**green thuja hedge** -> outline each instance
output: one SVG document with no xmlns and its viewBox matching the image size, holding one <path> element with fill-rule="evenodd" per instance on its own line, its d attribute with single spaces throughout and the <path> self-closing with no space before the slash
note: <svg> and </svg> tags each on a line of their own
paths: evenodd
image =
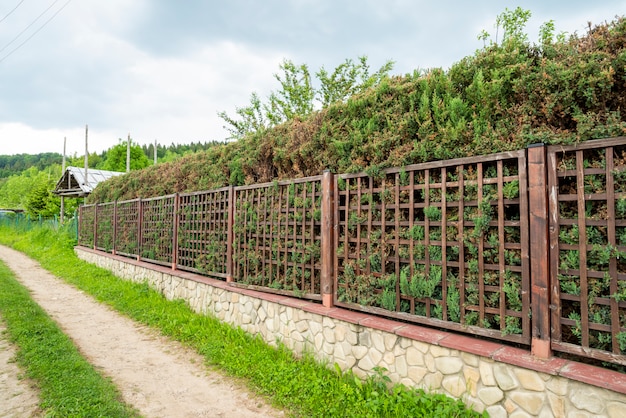
<svg viewBox="0 0 626 418">
<path fill-rule="evenodd" d="M 236 141 L 182 158 L 172 163 L 155 166 L 112 179 L 100 185 L 89 198 L 93 202 L 153 196 L 176 192 L 204 190 L 229 184 L 238 185 L 319 174 L 326 168 L 338 173 L 353 172 L 518 149 L 537 142 L 561 144 L 626 134 L 626 71 L 626 19 L 622 17 L 589 29 L 584 35 L 553 36 L 553 25 L 542 26 L 539 44 L 530 43 L 513 11 L 500 17 L 508 34 L 501 43 L 491 42 L 474 54 L 462 59 L 447 70 L 437 69 L 383 79 L 370 89 L 305 116 L 297 117 L 270 129 L 261 129 Z"/>
</svg>

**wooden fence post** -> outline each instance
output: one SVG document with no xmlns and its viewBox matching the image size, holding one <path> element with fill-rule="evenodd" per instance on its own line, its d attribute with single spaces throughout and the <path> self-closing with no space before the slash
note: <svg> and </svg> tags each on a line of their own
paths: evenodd
<svg viewBox="0 0 626 418">
<path fill-rule="evenodd" d="M 136 256 L 138 261 L 140 261 L 141 257 L 142 235 L 143 212 L 142 207 L 142 201 L 140 197 L 138 200 L 138 211 L 137 224 L 138 222 L 137 229 L 137 252 Z"/>
<path fill-rule="evenodd" d="M 94 232 L 93 237 L 94 235 L 93 249 L 96 250 L 97 248 L 97 240 L 98 236 L 97 231 L 98 208 L 98 204 L 95 204 L 94 209 L 94 217 L 93 230 Z"/>
<path fill-rule="evenodd" d="M 227 248 L 226 271 L 226 280 L 228 283 L 234 281 L 233 272 L 233 253 L 234 235 L 233 231 L 234 223 L 234 217 L 235 209 L 234 211 L 235 201 L 235 191 L 233 186 L 229 186 L 228 192 L 227 211 Z"/>
<path fill-rule="evenodd" d="M 530 253 L 532 328 L 531 353 L 535 356 L 541 358 L 549 358 L 552 354 L 551 350 L 550 311 L 550 279 L 548 203 L 547 168 L 546 146 L 542 144 L 528 146 L 528 188 L 529 210 Z"/>
<path fill-rule="evenodd" d="M 175 193 L 173 206 L 173 222 L 172 245 L 172 270 L 176 270 L 178 261 L 178 235 L 179 221 L 180 197 L 179 193 Z"/>
<path fill-rule="evenodd" d="M 329 170 L 325 170 L 322 177 L 321 186 L 322 198 L 321 205 L 321 289 L 323 306 L 330 308 L 334 306 L 334 291 L 333 287 L 334 279 L 334 250 L 333 246 L 334 242 L 334 201 L 334 176 Z"/>
<path fill-rule="evenodd" d="M 118 227 L 117 210 L 117 199 L 116 199 L 113 204 L 113 233 L 112 254 L 116 256 L 117 240 Z"/>
<path fill-rule="evenodd" d="M 82 229 L 83 215 L 83 206 L 85 205 L 80 205 L 75 212 L 76 226 L 76 236 L 77 244 L 82 246 L 82 242 L 81 238 L 80 233 Z M 16 221 L 15 225 L 17 226 L 17 216 L 15 217 Z"/>
</svg>

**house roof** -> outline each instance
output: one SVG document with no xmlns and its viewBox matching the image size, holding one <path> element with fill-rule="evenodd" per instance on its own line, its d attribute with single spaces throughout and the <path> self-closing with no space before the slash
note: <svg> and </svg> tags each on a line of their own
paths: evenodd
<svg viewBox="0 0 626 418">
<path fill-rule="evenodd" d="M 83 197 L 88 196 L 99 183 L 112 177 L 124 174 L 123 172 L 118 172 L 102 170 L 90 169 L 87 170 L 87 181 L 85 181 L 85 172 L 84 168 L 74 167 L 67 167 L 61 178 L 57 183 L 52 193 L 56 194 L 60 196 L 77 197 Z"/>
</svg>

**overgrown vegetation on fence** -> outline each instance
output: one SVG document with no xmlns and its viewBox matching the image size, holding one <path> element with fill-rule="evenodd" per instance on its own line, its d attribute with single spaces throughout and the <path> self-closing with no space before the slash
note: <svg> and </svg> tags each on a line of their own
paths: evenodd
<svg viewBox="0 0 626 418">
<path fill-rule="evenodd" d="M 462 59 L 447 70 L 436 69 L 383 79 L 373 88 L 306 116 L 297 117 L 272 129 L 262 130 L 233 142 L 184 157 L 177 161 L 152 167 L 115 178 L 98 187 L 90 197 L 90 202 L 124 200 L 211 189 L 231 185 L 250 184 L 319 175 L 325 168 L 337 173 L 356 172 L 521 149 L 532 143 L 569 144 L 596 138 L 624 135 L 626 131 L 626 53 L 626 18 L 618 17 L 614 21 L 591 27 L 584 34 L 554 39 L 554 26 L 544 26 L 538 45 L 531 44 L 518 23 L 510 19 L 511 36 L 504 42 L 487 44 L 473 55 Z"/>
<path fill-rule="evenodd" d="M 323 297 L 326 260 L 332 260 L 333 300 L 339 305 L 411 321 L 527 344 L 533 339 L 543 341 L 543 356 L 553 350 L 626 365 L 626 299 L 624 261 L 624 139 L 569 148 L 586 140 L 626 134 L 626 52 L 626 17 L 591 28 L 582 36 L 554 36 L 554 24 L 542 25 L 539 45 L 530 44 L 522 28 L 530 14 L 518 9 L 500 15 L 506 33 L 502 42 L 486 42 L 485 47 L 446 70 L 435 69 L 402 77 L 382 78 L 371 89 L 307 115 L 299 116 L 271 129 L 259 129 L 238 140 L 171 163 L 120 176 L 100 185 L 89 198 L 94 202 L 161 196 L 170 193 L 189 193 L 213 187 L 236 186 L 229 216 L 223 210 L 218 218 L 231 220 L 230 261 L 216 268 L 215 250 L 224 249 L 224 230 L 215 230 L 209 244 L 203 231 L 190 240 L 192 258 L 199 250 L 192 246 L 199 240 L 209 249 L 193 266 L 179 262 L 178 232 L 157 234 L 169 221 L 156 217 L 145 238 L 139 226 L 134 233 L 116 224 L 129 238 L 136 234 L 138 250 L 130 254 L 228 278 L 236 282 L 313 299 Z M 336 177 L 333 239 L 337 253 L 324 252 L 324 219 L 318 224 L 317 188 L 277 182 L 318 175 L 326 169 L 342 174 Z M 534 143 L 551 144 L 548 162 L 540 152 L 538 178 L 527 175 L 532 163 L 522 162 L 522 150 Z M 493 151 L 506 156 L 493 159 L 477 157 Z M 533 186 L 535 202 L 526 201 L 535 180 Z M 80 242 L 90 244 L 88 233 Z"/>
<path fill-rule="evenodd" d="M 552 269 L 552 301 L 555 305 L 552 322 L 555 349 L 582 354 L 587 346 L 604 352 L 587 354 L 605 360 L 624 364 L 624 359 L 618 355 L 626 353 L 626 148 L 623 141 L 604 141 L 604 147 L 598 148 L 585 144 L 578 147 L 552 147 L 549 154 L 555 169 L 549 178 L 551 193 L 550 197 L 551 233 L 550 241 Z"/>
<path fill-rule="evenodd" d="M 529 276 L 528 207 L 525 151 L 476 158 L 420 165 L 388 170 L 380 173 L 339 176 L 337 196 L 337 280 L 338 305 L 355 308 L 362 306 L 372 307 L 373 311 L 408 320 L 528 343 L 530 339 L 529 296 Z"/>
<path fill-rule="evenodd" d="M 626 190 L 623 182 L 626 171 L 626 137 L 586 142 L 578 146 L 542 146 L 516 151 L 352 174 L 331 174 L 288 181 L 225 188 L 206 192 L 86 206 L 81 208 L 79 244 L 225 279 L 233 284 L 314 300 L 412 322 L 528 345 L 537 350 L 541 341 L 544 356 L 552 350 L 626 366 Z M 334 200 L 334 205 L 323 206 L 325 199 Z"/>
<path fill-rule="evenodd" d="M 321 175 L 287 183 L 281 182 L 238 188 L 234 203 L 233 248 L 233 277 L 241 278 L 241 283 L 290 291 L 298 295 L 307 295 L 312 299 L 319 299 L 321 292 Z"/>
</svg>

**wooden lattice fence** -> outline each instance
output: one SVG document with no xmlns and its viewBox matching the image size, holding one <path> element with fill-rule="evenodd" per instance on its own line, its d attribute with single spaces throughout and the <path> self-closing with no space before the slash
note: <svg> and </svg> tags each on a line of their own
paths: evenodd
<svg viewBox="0 0 626 418">
<path fill-rule="evenodd" d="M 336 236 L 337 305 L 381 314 L 387 316 L 526 343 L 530 342 L 530 325 L 528 212 L 525 151 L 474 158 L 409 166 L 399 169 L 389 169 L 375 175 L 363 174 L 337 175 L 336 217 L 338 228 Z"/>
<path fill-rule="evenodd" d="M 109 202 L 96 206 L 95 211 L 96 211 L 95 236 L 95 248 L 107 252 L 112 252 L 114 248 L 114 238 L 115 206 L 114 202 Z"/>
<path fill-rule="evenodd" d="M 269 183 L 235 188 L 233 237 L 234 277 L 238 277 L 237 282 L 301 295 L 313 300 L 321 300 L 321 177 L 317 176 L 286 182 Z"/>
<path fill-rule="evenodd" d="M 140 240 L 140 259 L 148 260 L 159 264 L 168 265 L 172 265 L 173 261 L 175 210 L 175 203 L 178 198 L 176 194 L 167 196 L 142 200 L 140 202 Z"/>
<path fill-rule="evenodd" d="M 532 146 L 524 150 L 354 174 L 334 175 L 328 172 L 316 177 L 152 198 L 81 206 L 78 233 L 79 245 L 211 276 L 239 286 L 320 301 L 326 306 L 340 306 L 402 320 L 528 345 L 535 356 L 548 357 L 555 351 L 626 365 L 626 137 L 591 141 L 575 146 Z"/>
<path fill-rule="evenodd" d="M 626 351 L 626 142 L 622 137 L 608 141 L 594 141 L 576 146 L 548 148 L 549 171 L 550 239 L 551 283 L 553 311 L 552 320 L 552 349 L 625 364 L 624 355 Z"/>
<path fill-rule="evenodd" d="M 230 212 L 232 206 L 230 202 L 231 188 L 227 187 L 216 190 L 180 195 L 178 206 L 177 267 L 181 269 L 206 274 L 226 279 L 228 273 L 229 241 L 230 220 L 232 219 Z"/>
<path fill-rule="evenodd" d="M 79 212 L 78 235 L 77 239 L 79 245 L 90 247 L 95 247 L 95 242 L 94 237 L 96 229 L 94 223 L 96 215 L 96 211 L 97 205 L 93 204 L 89 205 L 84 205 L 79 207 Z"/>
<path fill-rule="evenodd" d="M 140 199 L 133 200 L 125 201 L 116 203 L 115 236 L 116 234 L 115 245 L 115 253 L 126 256 L 137 256 L 139 245 L 140 215 Z"/>
</svg>

